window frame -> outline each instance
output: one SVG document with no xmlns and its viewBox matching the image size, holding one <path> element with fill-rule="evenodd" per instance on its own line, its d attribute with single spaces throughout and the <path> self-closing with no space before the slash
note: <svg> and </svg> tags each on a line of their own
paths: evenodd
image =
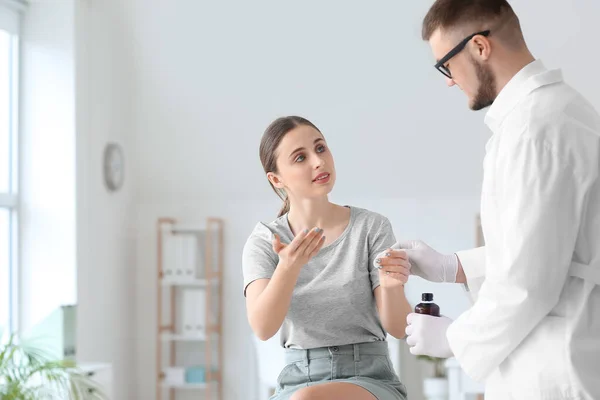
<svg viewBox="0 0 600 400">
<path fill-rule="evenodd" d="M 9 183 L 8 192 L 0 192 L 0 208 L 4 209 L 9 211 L 9 252 L 8 256 L 9 262 L 9 288 L 8 299 L 8 334 L 19 330 L 20 309 L 19 292 L 20 275 L 19 252 L 20 227 L 19 222 L 19 190 L 20 168 L 19 153 L 20 149 L 19 142 L 20 136 L 19 123 L 20 62 L 20 32 L 19 27 L 22 14 L 24 10 L 24 2 L 17 0 L 0 0 L 0 30 L 7 32 L 11 35 L 9 66 L 9 93 L 10 97 L 9 104 Z"/>
</svg>

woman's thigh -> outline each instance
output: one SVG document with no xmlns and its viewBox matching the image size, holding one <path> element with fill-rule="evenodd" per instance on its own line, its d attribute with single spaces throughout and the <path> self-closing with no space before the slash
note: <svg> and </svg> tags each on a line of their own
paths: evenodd
<svg viewBox="0 0 600 400">
<path fill-rule="evenodd" d="M 300 389 L 293 394 L 290 400 L 377 400 L 377 398 L 364 388 L 350 383 L 325 383 Z"/>
</svg>

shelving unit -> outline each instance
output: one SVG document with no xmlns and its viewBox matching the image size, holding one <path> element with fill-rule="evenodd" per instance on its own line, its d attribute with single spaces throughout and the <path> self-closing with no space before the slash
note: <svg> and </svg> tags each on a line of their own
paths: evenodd
<svg viewBox="0 0 600 400">
<path fill-rule="evenodd" d="M 176 400 L 179 391 L 197 390 L 201 392 L 200 396 L 194 395 L 194 399 L 220 400 L 222 396 L 222 375 L 223 361 L 222 340 L 223 220 L 216 218 L 208 218 L 204 224 L 180 223 L 173 218 L 158 218 L 157 225 L 157 342 L 156 362 L 157 378 L 156 384 L 157 400 Z M 204 378 L 202 382 L 187 382 L 187 372 L 197 374 L 199 370 Z M 176 369 L 178 374 L 183 373 L 186 379 L 168 379 L 167 369 Z M 183 363 L 178 356 L 183 354 L 188 358 L 197 355 L 191 366 L 189 359 Z M 180 346 L 191 346 L 182 352 Z M 197 304 L 193 299 L 200 300 Z"/>
</svg>

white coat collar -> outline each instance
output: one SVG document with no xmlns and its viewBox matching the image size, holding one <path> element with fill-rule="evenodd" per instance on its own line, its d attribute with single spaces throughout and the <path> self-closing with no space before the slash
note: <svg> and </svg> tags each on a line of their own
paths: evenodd
<svg viewBox="0 0 600 400">
<path fill-rule="evenodd" d="M 561 70 L 547 70 L 541 60 L 535 60 L 521 69 L 505 86 L 500 92 L 487 113 L 485 117 L 485 124 L 494 132 L 502 123 L 502 122 L 522 99 L 534 90 L 543 86 L 563 81 Z"/>
</svg>

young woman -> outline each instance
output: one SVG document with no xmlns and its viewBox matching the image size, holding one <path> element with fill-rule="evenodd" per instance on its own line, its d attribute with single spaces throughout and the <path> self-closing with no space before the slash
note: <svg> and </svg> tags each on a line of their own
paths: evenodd
<svg viewBox="0 0 600 400">
<path fill-rule="evenodd" d="M 244 289 L 250 326 L 260 339 L 267 340 L 281 330 L 282 345 L 285 349 L 287 364 L 278 377 L 278 387 L 272 399 L 389 400 L 406 399 L 406 390 L 393 371 L 386 340 L 386 332 L 400 339 L 405 336 L 406 318 L 411 308 L 406 299 L 403 287 L 409 276 L 409 263 L 403 251 L 389 249 L 396 241 L 388 218 L 364 209 L 334 204 L 327 200 L 336 180 L 334 161 L 323 135 L 312 123 L 301 117 L 292 116 L 278 119 L 267 128 L 260 145 L 260 158 L 270 184 L 284 202 L 278 218 L 269 224 L 258 223 L 245 245 L 243 255 Z"/>
</svg>

